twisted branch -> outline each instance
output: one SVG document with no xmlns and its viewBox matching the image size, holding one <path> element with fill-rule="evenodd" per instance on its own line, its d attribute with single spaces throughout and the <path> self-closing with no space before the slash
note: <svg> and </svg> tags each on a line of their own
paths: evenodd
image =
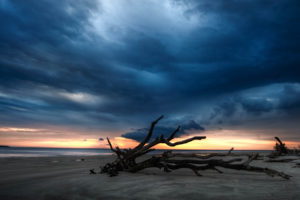
<svg viewBox="0 0 300 200">
<path fill-rule="evenodd" d="M 219 167 L 231 169 L 265 173 L 271 176 L 279 176 L 288 180 L 291 176 L 281 172 L 271 169 L 252 166 L 250 164 L 253 160 L 258 159 L 259 155 L 257 154 L 236 154 L 232 153 L 233 149 L 232 147 L 227 153 L 214 153 L 204 156 L 193 153 L 193 154 L 172 153 L 172 151 L 166 151 L 159 155 L 155 155 L 141 162 L 136 162 L 136 159 L 154 150 L 153 147 L 159 144 L 165 144 L 171 147 L 188 143 L 197 140 L 202 140 L 206 138 L 205 136 L 198 136 L 175 142 L 170 142 L 180 130 L 180 125 L 166 138 L 162 135 L 156 138 L 151 142 L 149 142 L 152 136 L 155 126 L 164 116 L 160 116 L 159 118 L 152 122 L 147 135 L 144 140 L 133 149 L 127 149 L 113 148 L 109 138 L 106 138 L 112 152 L 116 153 L 117 158 L 113 163 L 108 163 L 101 168 L 101 173 L 106 173 L 112 176 L 116 176 L 121 171 L 125 171 L 134 173 L 147 168 L 157 168 L 162 169 L 166 172 L 183 168 L 191 169 L 197 176 L 202 176 L 198 171 L 209 170 L 214 170 L 219 173 L 223 173 L 219 168 Z M 243 158 L 233 158 L 226 161 L 222 159 L 209 159 L 215 157 L 223 157 L 228 156 L 242 156 L 247 155 L 248 159 L 243 162 Z M 91 171 L 92 175 L 95 171 Z"/>
</svg>

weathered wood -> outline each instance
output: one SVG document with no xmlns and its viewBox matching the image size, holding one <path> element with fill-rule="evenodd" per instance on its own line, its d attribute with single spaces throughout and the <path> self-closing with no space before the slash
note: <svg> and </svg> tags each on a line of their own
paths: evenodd
<svg viewBox="0 0 300 200">
<path fill-rule="evenodd" d="M 283 159 L 269 159 L 265 161 L 268 162 L 285 162 L 283 163 L 287 162 L 291 162 L 299 159 L 293 158 L 285 158 Z"/>
<path fill-rule="evenodd" d="M 150 139 L 151 137 L 155 126 L 158 122 L 160 120 L 165 116 L 161 115 L 160 117 L 151 123 L 151 126 L 149 130 L 148 134 L 144 140 L 137 146 L 132 150 L 138 150 L 144 146 Z"/>
<path fill-rule="evenodd" d="M 150 140 L 156 124 L 164 117 L 160 116 L 158 119 L 152 122 L 148 133 L 144 140 L 133 149 L 126 149 L 114 148 L 107 137 L 107 141 L 112 152 L 113 152 L 117 155 L 117 159 L 113 163 L 108 163 L 101 168 L 101 173 L 106 173 L 112 176 L 118 175 L 120 171 L 125 171 L 134 173 L 147 168 L 157 168 L 162 169 L 166 172 L 170 172 L 174 170 L 185 168 L 191 169 L 197 176 L 202 176 L 198 171 L 209 170 L 214 170 L 220 173 L 224 173 L 218 168 L 225 168 L 237 170 L 241 170 L 264 173 L 271 176 L 279 176 L 286 179 L 290 179 L 290 176 L 282 172 L 271 169 L 252 166 L 250 164 L 253 160 L 258 159 L 259 155 L 257 154 L 236 154 L 232 153 L 233 149 L 232 147 L 227 153 L 214 153 L 207 155 L 192 154 L 172 153 L 172 151 L 166 151 L 159 155 L 153 155 L 152 157 L 140 162 L 136 162 L 136 159 L 156 149 L 152 148 L 159 144 L 165 144 L 172 147 L 179 145 L 188 143 L 195 140 L 202 140 L 206 138 L 205 136 L 198 136 L 175 142 L 170 142 L 174 138 L 176 134 L 180 129 L 179 125 L 170 136 L 166 138 L 163 135 L 154 139 L 151 143 Z M 224 157 L 227 156 L 239 156 L 239 158 L 232 158 L 226 161 L 220 158 L 210 159 L 214 157 Z M 245 156 L 245 155 L 249 158 L 245 160 L 240 156 Z M 92 169 L 90 172 L 93 173 Z"/>
<path fill-rule="evenodd" d="M 96 173 L 94 169 L 90 169 L 90 174 L 96 174 Z"/>
<path fill-rule="evenodd" d="M 277 144 L 276 142 L 275 149 L 280 155 L 283 154 L 287 154 L 289 150 L 288 149 L 284 143 L 278 138 L 280 137 L 274 137 L 277 141 L 278 142 Z"/>
<path fill-rule="evenodd" d="M 285 143 L 283 143 L 279 137 L 274 137 L 276 141 L 276 143 L 274 147 L 274 151 L 270 153 L 270 154 L 266 156 L 272 159 L 275 158 L 276 158 L 280 156 L 300 156 L 300 149 L 298 148 L 291 149 L 286 146 Z"/>
<path fill-rule="evenodd" d="M 171 154 L 175 157 L 190 157 L 200 159 L 207 159 L 215 157 L 226 157 L 230 156 L 231 157 L 249 157 L 253 155 L 253 153 L 233 153 L 234 148 L 232 148 L 226 153 L 210 153 L 206 155 L 201 154 L 197 153 L 173 153 Z M 258 154 L 256 158 L 255 156 L 255 160 L 263 160 L 263 156 L 259 154 Z"/>
<path fill-rule="evenodd" d="M 231 153 L 234 149 L 234 147 L 233 147 L 228 151 L 227 155 L 230 155 Z"/>
</svg>

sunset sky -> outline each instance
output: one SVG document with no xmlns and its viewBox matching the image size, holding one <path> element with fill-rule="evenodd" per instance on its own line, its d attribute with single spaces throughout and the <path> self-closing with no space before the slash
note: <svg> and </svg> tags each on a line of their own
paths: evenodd
<svg viewBox="0 0 300 200">
<path fill-rule="evenodd" d="M 109 137 L 115 145 L 125 148 L 132 147 L 146 135 L 151 122 L 161 115 L 166 116 L 159 123 L 153 137 L 163 134 L 167 136 L 179 125 L 183 126 L 174 141 L 197 135 L 206 135 L 207 139 L 180 146 L 179 149 L 229 149 L 233 146 L 237 149 L 272 149 L 275 142 L 274 136 L 280 137 L 291 147 L 297 147 L 300 143 L 300 0 L 294 0 L 146 0 L 92 0 L 62 0 L 58 1 L 48 0 L 0 0 L 0 145 L 35 147 L 64 147 L 107 148 L 105 138 Z M 168 148 L 162 145 L 158 148 Z"/>
</svg>

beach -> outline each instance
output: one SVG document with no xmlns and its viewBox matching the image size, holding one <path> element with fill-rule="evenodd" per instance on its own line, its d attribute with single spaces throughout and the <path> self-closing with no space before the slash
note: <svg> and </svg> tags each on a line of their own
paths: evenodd
<svg viewBox="0 0 300 200">
<path fill-rule="evenodd" d="M 286 200 L 299 199 L 300 183 L 300 168 L 293 168 L 295 162 L 287 163 L 267 163 L 260 160 L 251 162 L 251 165 L 269 167 L 286 173 L 293 176 L 290 180 L 286 180 L 279 177 L 271 177 L 262 173 L 256 173 L 224 169 L 222 174 L 209 170 L 201 172 L 202 176 L 196 176 L 191 170 L 185 169 L 174 171 L 170 173 L 165 173 L 157 169 L 147 169 L 134 174 L 123 172 L 115 177 L 110 177 L 105 174 L 100 174 L 90 175 L 88 170 L 93 169 L 99 172 L 99 166 L 113 160 L 115 156 L 109 155 L 103 155 L 101 156 L 71 156 L 49 157 L 16 157 L 0 158 L 0 200 L 21 200 L 40 199 L 51 200 L 55 199 L 69 200 L 84 199 L 88 200 L 95 199 L 99 200 L 106 199 L 197 199 L 220 199 L 227 200 L 243 199 Z"/>
</svg>

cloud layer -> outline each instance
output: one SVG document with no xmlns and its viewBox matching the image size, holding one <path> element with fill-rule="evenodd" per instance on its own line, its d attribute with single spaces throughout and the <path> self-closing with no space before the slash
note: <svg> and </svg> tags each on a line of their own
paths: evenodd
<svg viewBox="0 0 300 200">
<path fill-rule="evenodd" d="M 182 125 L 178 132 L 176 133 L 175 137 L 178 137 L 185 134 L 190 134 L 194 132 L 200 132 L 205 130 L 205 128 L 196 123 L 196 122 L 192 120 Z M 145 139 L 148 134 L 149 130 L 149 128 L 139 128 L 141 129 L 137 129 L 131 132 L 127 132 L 127 133 L 121 135 L 122 137 L 135 140 L 139 142 L 143 141 L 144 137 Z M 154 130 L 150 139 L 150 141 L 153 140 L 158 137 L 158 138 L 162 136 L 166 138 L 170 136 L 174 131 L 175 129 L 171 127 L 160 126 L 156 126 Z"/>
<path fill-rule="evenodd" d="M 268 0 L 264 1 L 254 0 L 237 1 L 233 0 L 200 1 L 186 0 L 169 0 L 157 1 L 151 0 L 144 3 L 137 1 L 112 1 L 108 0 L 92 1 L 73 1 L 64 0 L 57 2 L 45 0 L 20 1 L 0 0 L 0 24 L 3 29 L 0 34 L 0 125 L 22 127 L 31 124 L 36 126 L 51 125 L 75 127 L 79 126 L 88 129 L 115 131 L 137 129 L 123 136 L 139 140 L 141 135 L 135 136 L 137 132 L 145 133 L 146 129 L 139 129 L 163 113 L 167 116 L 167 121 L 161 127 L 171 127 L 189 120 L 194 120 L 208 129 L 231 128 L 238 127 L 242 129 L 263 129 L 267 132 L 278 131 L 291 138 L 297 138 L 299 115 L 300 78 L 299 1 L 295 0 L 279 1 Z M 271 122 L 280 122 L 280 127 Z"/>
</svg>

